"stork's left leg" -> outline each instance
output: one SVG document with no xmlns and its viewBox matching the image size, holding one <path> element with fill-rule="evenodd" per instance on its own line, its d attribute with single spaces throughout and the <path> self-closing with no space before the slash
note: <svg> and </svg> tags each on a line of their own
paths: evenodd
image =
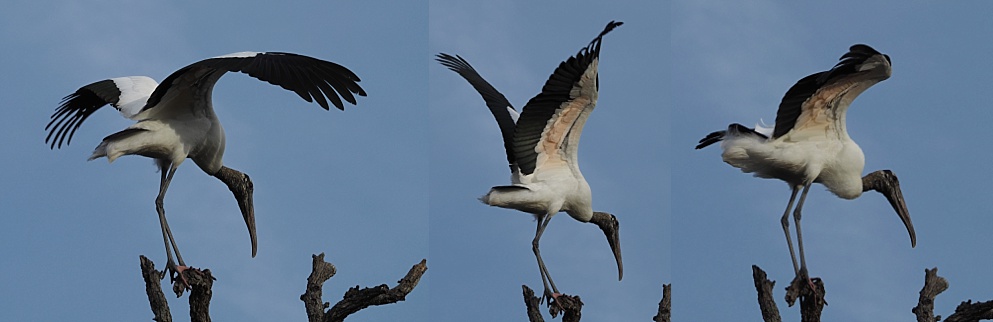
<svg viewBox="0 0 993 322">
<path fill-rule="evenodd" d="M 804 252 L 800 222 L 801 218 L 801 213 L 804 202 L 807 196 L 809 190 L 812 185 L 812 181 L 806 183 L 803 190 L 799 200 L 793 214 L 797 232 L 798 245 L 801 264 L 800 266 L 802 270 L 806 269 L 805 259 Z"/>
<path fill-rule="evenodd" d="M 175 165 L 165 163 L 160 161 L 160 167 L 161 177 L 159 193 L 155 201 L 157 211 L 159 218 L 166 249 L 167 257 L 166 269 L 170 271 L 170 276 L 171 280 L 175 280 L 175 275 L 179 275 L 184 285 L 189 285 L 181 272 L 187 268 L 178 250 L 178 248 L 170 229 L 165 216 L 164 203 L 164 197 L 170 183 L 177 169 Z M 176 265 L 172 257 L 172 252 L 174 250 L 179 261 L 179 265 Z"/>
<path fill-rule="evenodd" d="M 792 262 L 795 272 L 795 274 L 799 274 L 799 268 L 793 246 L 791 235 L 789 232 L 789 222 L 788 218 L 797 194 L 799 191 L 798 187 L 792 187 L 791 196 L 789 200 L 788 205 L 781 218 L 781 222 L 785 235 L 787 241 Z"/>
<path fill-rule="evenodd" d="M 533 251 L 536 256 L 542 278 L 544 290 L 542 296 L 542 300 L 553 299 L 560 295 L 560 294 L 551 278 L 545 265 L 541 257 L 539 247 L 539 242 L 540 238 L 552 217 L 553 216 L 549 214 L 537 217 L 537 222 L 536 235 L 532 242 Z M 552 291 L 549 291 L 549 283 L 551 286 Z"/>
</svg>

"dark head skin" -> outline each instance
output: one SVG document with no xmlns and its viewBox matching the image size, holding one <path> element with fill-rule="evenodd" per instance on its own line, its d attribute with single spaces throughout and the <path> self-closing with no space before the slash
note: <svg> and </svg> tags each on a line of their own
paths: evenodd
<svg viewBox="0 0 993 322">
<path fill-rule="evenodd" d="M 871 190 L 879 192 L 885 196 L 904 224 L 910 236 L 912 247 L 916 247 L 916 234 L 906 205 L 899 184 L 897 177 L 889 170 L 880 170 L 869 174 L 862 178 L 863 184 L 863 192 Z"/>
<path fill-rule="evenodd" d="M 233 169 L 226 167 L 222 167 L 214 176 L 226 184 L 236 199 L 249 231 L 252 247 L 252 257 L 255 257 L 257 252 L 257 241 L 253 197 L 254 190 L 252 181 L 248 175 Z"/>
<path fill-rule="evenodd" d="M 623 266 L 621 252 L 619 244 L 619 223 L 613 214 L 602 212 L 594 212 L 593 216 L 589 222 L 595 224 L 604 232 L 617 264 L 620 281 L 623 277 Z"/>
</svg>

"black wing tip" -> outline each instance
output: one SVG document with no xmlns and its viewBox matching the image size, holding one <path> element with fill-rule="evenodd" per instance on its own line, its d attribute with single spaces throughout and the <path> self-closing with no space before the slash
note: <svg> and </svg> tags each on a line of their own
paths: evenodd
<svg viewBox="0 0 993 322">
<path fill-rule="evenodd" d="M 718 142 L 722 141 L 725 135 L 726 135 L 726 131 L 716 131 L 709 134 L 700 140 L 698 141 L 698 145 L 694 148 L 698 150 L 706 147 Z"/>
<path fill-rule="evenodd" d="M 767 135 L 757 132 L 755 129 L 747 127 L 738 123 L 733 123 L 728 126 L 727 130 L 716 131 L 709 134 L 699 141 L 695 149 L 701 149 L 723 140 L 726 136 L 730 135 L 733 136 L 742 134 L 755 136 L 762 139 L 768 139 Z"/>
</svg>

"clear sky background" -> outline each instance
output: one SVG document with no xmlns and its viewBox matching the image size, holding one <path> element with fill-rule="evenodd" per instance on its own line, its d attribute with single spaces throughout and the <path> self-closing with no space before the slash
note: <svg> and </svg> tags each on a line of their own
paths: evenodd
<svg viewBox="0 0 993 322">
<path fill-rule="evenodd" d="M 222 182 L 205 175 L 192 162 L 181 165 L 165 198 L 167 216 L 185 260 L 192 266 L 210 268 L 217 278 L 210 312 L 217 321 L 306 321 L 305 309 L 300 299 L 311 267 L 311 254 L 325 252 L 339 273 L 324 285 L 324 300 L 336 303 L 350 286 L 394 285 L 414 264 L 427 257 L 427 152 L 427 5 L 426 1 L 296 2 L 253 1 L 249 2 L 39 1 L 7 6 L 0 15 L 0 41 L 4 46 L 0 80 L 5 112 L 0 129 L 6 151 L 0 158 L 0 255 L 0 321 L 148 321 L 152 318 L 140 274 L 138 255 L 147 255 L 162 269 L 166 261 L 154 205 L 159 176 L 150 159 L 126 156 L 109 165 L 105 159 L 85 161 L 102 138 L 131 124 L 110 107 L 95 114 L 78 130 L 70 146 L 52 151 L 44 142 L 46 123 L 62 97 L 91 82 L 119 76 L 146 75 L 160 81 L 178 68 L 209 57 L 241 51 L 287 51 L 336 62 L 356 72 L 369 96 L 359 99 L 358 106 L 346 105 L 346 111 L 326 111 L 291 92 L 239 73 L 227 73 L 214 88 L 214 107 L 227 133 L 226 165 L 250 174 L 254 182 L 259 244 L 258 258 L 251 258 L 249 237 L 235 200 Z M 433 263 L 429 261 L 427 274 L 406 302 L 363 310 L 348 321 L 427 320 Z M 176 320 L 188 319 L 187 297 L 169 303 Z"/>
<path fill-rule="evenodd" d="M 474 3 L 454 0 L 430 2 L 429 47 L 432 54 L 442 52 L 461 55 L 518 109 L 537 93 L 559 63 L 585 47 L 612 19 L 625 23 L 604 37 L 600 53 L 598 105 L 584 127 L 579 152 L 580 166 L 593 191 L 593 209 L 615 213 L 620 223 L 620 235 L 625 267 L 625 278 L 618 283 L 616 266 L 603 233 L 595 225 L 577 222 L 564 213 L 554 217 L 541 238 L 542 257 L 561 292 L 580 295 L 584 303 L 583 318 L 592 321 L 626 321 L 649 320 L 656 313 L 663 283 L 671 282 L 669 215 L 668 129 L 658 124 L 669 120 L 667 78 L 668 40 L 667 6 L 658 1 L 614 2 L 583 1 L 566 4 L 557 2 L 509 1 Z M 436 278 L 432 286 L 431 314 L 439 321 L 526 321 L 521 285 L 526 284 L 541 293 L 541 279 L 531 246 L 536 224 L 531 214 L 483 205 L 477 199 L 493 186 L 510 184 L 510 174 L 498 126 L 478 93 L 459 75 L 432 61 L 428 73 L 431 81 L 430 162 L 430 252 Z"/>
<path fill-rule="evenodd" d="M 798 320 L 798 309 L 785 307 L 782 290 L 794 274 L 779 221 L 790 191 L 779 181 L 754 178 L 720 161 L 719 149 L 692 150 L 698 139 L 731 123 L 772 123 L 782 94 L 801 77 L 831 68 L 853 43 L 865 43 L 892 57 L 894 76 L 863 93 L 849 109 L 848 130 L 866 154 L 866 172 L 891 168 L 899 177 L 919 237 L 916 249 L 884 197 L 872 191 L 853 201 L 839 199 L 817 184 L 808 196 L 803 219 L 808 265 L 828 286 L 825 320 L 887 321 L 911 319 L 926 268 L 937 266 L 952 286 L 936 300 L 937 313 L 947 316 L 962 299 L 989 300 L 993 289 L 989 208 L 989 148 L 973 148 L 986 130 L 993 59 L 991 3 L 967 3 L 846 1 L 821 4 L 778 1 L 586 1 L 572 2 L 419 0 L 395 2 L 217 2 L 41 1 L 7 6 L 0 14 L 0 92 L 7 115 L 0 120 L 0 137 L 7 151 L 0 156 L 0 290 L 0 320 L 151 320 L 137 261 L 142 253 L 162 267 L 166 261 L 153 203 L 159 178 L 151 161 L 138 157 L 85 161 L 102 138 L 131 124 L 110 108 L 96 113 L 80 128 L 70 146 L 52 151 L 44 142 L 44 127 L 62 97 L 91 82 L 119 76 L 144 75 L 160 80 L 177 69 L 204 58 L 240 51 L 289 51 L 337 62 L 358 73 L 369 96 L 343 111 L 325 111 L 290 92 L 240 74 L 229 74 L 216 84 L 213 102 L 227 133 L 226 165 L 250 174 L 254 182 L 260 253 L 254 260 L 242 218 L 228 188 L 189 163 L 179 169 L 166 198 L 167 215 L 188 265 L 211 268 L 217 278 L 211 310 L 216 321 L 302 321 L 306 317 L 300 300 L 313 254 L 323 252 L 340 270 L 325 286 L 325 301 L 337 301 L 348 287 L 395 283 L 415 262 L 428 257 L 428 272 L 406 302 L 363 310 L 348 321 L 525 321 L 520 285 L 526 284 L 540 292 L 541 281 L 530 246 L 535 224 L 529 214 L 482 205 L 477 199 L 492 186 L 510 183 L 498 127 L 477 93 L 462 78 L 432 60 L 438 51 L 462 55 L 518 108 L 534 95 L 557 65 L 587 44 L 612 19 L 626 23 L 605 37 L 601 54 L 599 103 L 585 127 L 579 158 L 594 193 L 594 209 L 618 215 L 626 272 L 621 282 L 600 229 L 559 214 L 541 239 L 544 258 L 561 291 L 583 296 L 585 321 L 647 321 L 655 312 L 663 283 L 672 283 L 676 321 L 760 320 L 750 266 L 761 265 L 777 283 L 775 296 L 788 322 Z M 187 317 L 185 298 L 169 303 L 177 320 Z"/>
<path fill-rule="evenodd" d="M 991 242 L 989 149 L 977 140 L 988 133 L 990 80 L 993 70 L 991 3 L 973 1 L 965 3 L 856 1 L 812 3 L 777 1 L 674 1 L 671 8 L 672 97 L 665 106 L 671 110 L 672 211 L 674 314 L 688 321 L 760 320 L 750 266 L 760 265 L 776 283 L 775 292 L 785 321 L 799 321 L 798 308 L 786 308 L 783 289 L 793 277 L 792 266 L 779 220 L 791 192 L 781 181 L 754 178 L 720 161 L 720 148 L 692 150 L 698 139 L 735 121 L 751 126 L 761 120 L 774 125 L 777 107 L 785 91 L 803 76 L 831 68 L 853 43 L 866 43 L 892 58 L 893 77 L 869 89 L 854 101 L 847 115 L 849 133 L 866 154 L 865 172 L 891 168 L 899 177 L 918 236 L 918 246 L 911 249 L 907 232 L 883 196 L 872 191 L 853 201 L 839 199 L 818 184 L 810 190 L 802 221 L 807 261 L 811 275 L 825 279 L 828 304 L 822 317 L 827 321 L 911 321 L 926 268 L 939 266 L 939 275 L 949 278 L 950 289 L 936 299 L 936 312 L 947 317 L 961 300 L 990 300 L 993 280 L 989 278 Z"/>
</svg>

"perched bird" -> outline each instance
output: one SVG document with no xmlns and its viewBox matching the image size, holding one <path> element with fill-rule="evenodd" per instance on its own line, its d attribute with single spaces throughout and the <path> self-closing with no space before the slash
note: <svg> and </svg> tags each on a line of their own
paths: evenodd
<svg viewBox="0 0 993 322">
<path fill-rule="evenodd" d="M 468 62 L 460 57 L 442 53 L 437 55 L 438 61 L 467 80 L 482 96 L 501 129 L 512 176 L 512 185 L 494 187 L 480 199 L 484 204 L 523 211 L 535 215 L 537 223 L 536 233 L 532 243 L 544 286 L 543 299 L 556 297 L 560 295 L 540 255 L 539 241 L 544 230 L 553 216 L 562 210 L 578 221 L 596 224 L 605 234 L 616 261 L 620 280 L 623 276 L 623 267 L 619 242 L 619 224 L 615 216 L 609 213 L 592 211 L 592 191 L 580 171 L 577 156 L 579 141 L 584 124 L 595 106 L 598 94 L 598 82 L 597 69 L 602 37 L 622 23 L 611 21 L 599 35 L 578 53 L 558 66 L 543 87 L 541 93 L 530 100 L 519 115 L 502 94 L 482 78 Z"/>
<path fill-rule="evenodd" d="M 221 180 L 233 192 L 250 233 L 253 258 L 257 251 L 257 243 L 253 199 L 253 184 L 248 175 L 225 166 L 222 160 L 225 147 L 224 131 L 213 109 L 212 91 L 217 80 L 227 72 L 241 72 L 294 92 L 308 102 L 316 101 L 323 109 L 329 110 L 329 102 L 343 111 L 342 99 L 356 105 L 355 95 L 366 96 L 365 91 L 358 85 L 359 79 L 353 72 L 338 64 L 298 54 L 274 52 L 240 52 L 201 60 L 173 72 L 160 84 L 145 76 L 120 77 L 100 81 L 81 87 L 73 93 L 65 96 L 46 127 L 49 133 L 45 140 L 54 148 L 69 144 L 74 133 L 87 118 L 102 107 L 109 104 L 117 109 L 124 117 L 136 121 L 134 125 L 105 137 L 93 152 L 89 160 L 105 157 L 111 162 L 124 155 L 139 155 L 154 159 L 161 174 L 159 192 L 155 200 L 168 259 L 167 267 L 173 280 L 186 267 L 167 222 L 163 203 L 166 192 L 176 171 L 185 159 L 189 158 L 205 173 Z M 179 262 L 177 267 L 172 257 L 173 249 Z"/>
<path fill-rule="evenodd" d="M 749 128 L 739 124 L 731 124 L 727 130 L 714 132 L 699 141 L 696 150 L 721 141 L 723 161 L 747 173 L 754 173 L 755 177 L 778 179 L 786 182 L 792 189 L 790 200 L 781 220 L 796 274 L 806 268 L 800 223 L 802 206 L 812 183 L 820 183 L 837 196 L 846 199 L 855 199 L 865 191 L 874 190 L 883 194 L 897 213 L 909 232 L 912 246 L 916 246 L 916 235 L 896 176 L 890 170 L 881 170 L 862 177 L 865 162 L 863 152 L 847 133 L 845 117 L 847 109 L 856 97 L 871 86 L 891 76 L 891 58 L 866 45 L 856 44 L 848 51 L 832 69 L 810 75 L 801 79 L 787 91 L 779 107 L 774 128 Z M 797 195 L 802 189 L 802 193 L 793 213 L 801 263 L 798 265 L 789 230 L 788 216 Z"/>
</svg>

